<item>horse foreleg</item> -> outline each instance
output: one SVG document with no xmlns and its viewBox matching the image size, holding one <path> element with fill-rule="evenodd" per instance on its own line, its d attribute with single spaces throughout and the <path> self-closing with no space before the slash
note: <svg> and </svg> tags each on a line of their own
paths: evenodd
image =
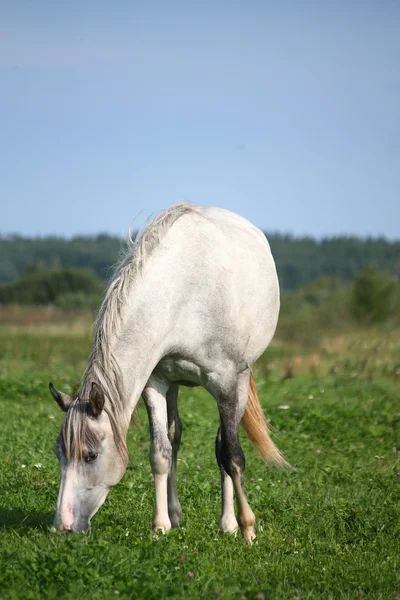
<svg viewBox="0 0 400 600">
<path fill-rule="evenodd" d="M 168 477 L 170 472 L 172 460 L 172 447 L 168 437 L 167 400 L 166 402 L 167 385 L 156 380 L 152 382 L 150 379 L 142 395 L 147 409 L 150 428 L 150 458 L 155 487 L 155 505 L 153 523 L 153 531 L 161 529 L 164 533 L 171 529 L 171 521 L 168 512 Z"/>
<path fill-rule="evenodd" d="M 176 472 L 177 466 L 177 456 L 180 445 L 182 426 L 178 411 L 178 406 L 177 401 L 178 397 L 179 385 L 173 384 L 169 389 L 166 397 L 167 401 L 168 421 L 168 437 L 172 447 L 172 459 L 170 473 L 168 479 L 168 512 L 172 527 L 178 527 L 182 513 L 181 506 L 178 497 Z"/>
</svg>

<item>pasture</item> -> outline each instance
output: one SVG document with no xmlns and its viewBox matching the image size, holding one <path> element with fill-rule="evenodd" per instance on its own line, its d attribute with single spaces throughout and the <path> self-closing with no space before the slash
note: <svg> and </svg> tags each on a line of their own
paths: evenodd
<svg viewBox="0 0 400 600">
<path fill-rule="evenodd" d="M 400 593 L 400 442 L 399 423 L 400 337 L 397 331 L 361 330 L 324 338 L 312 348 L 280 340 L 279 335 L 256 366 L 255 376 L 261 402 L 274 428 L 274 440 L 296 470 L 284 473 L 265 467 L 243 435 L 243 445 L 247 459 L 245 481 L 249 502 L 256 516 L 257 539 L 251 548 L 241 539 L 221 533 L 217 527 L 220 511 L 219 472 L 213 451 L 218 422 L 215 401 L 200 388 L 181 389 L 179 406 L 184 430 L 178 465 L 178 486 L 183 512 L 182 526 L 165 536 L 152 534 L 153 486 L 150 467 L 147 417 L 141 403 L 129 435 L 130 464 L 125 475 L 93 520 L 92 534 L 65 535 L 51 530 L 59 485 L 58 464 L 52 449 L 63 416 L 48 392 L 49 380 L 69 394 L 77 388 L 90 350 L 90 324 L 87 318 L 37 312 L 30 318 L 12 312 L 0 318 L 0 531 L 0 598 L 147 598 L 206 598 L 292 600 L 370 598 L 374 600 L 394 600 Z"/>
</svg>

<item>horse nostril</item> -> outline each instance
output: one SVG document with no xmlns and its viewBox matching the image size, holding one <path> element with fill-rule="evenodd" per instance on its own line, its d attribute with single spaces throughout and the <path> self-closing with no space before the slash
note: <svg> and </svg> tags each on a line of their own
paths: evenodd
<svg viewBox="0 0 400 600">
<path fill-rule="evenodd" d="M 65 533 L 69 533 L 73 530 L 71 530 L 71 526 L 67 526 L 63 524 L 61 524 L 59 528 L 60 530 L 61 531 Z"/>
</svg>

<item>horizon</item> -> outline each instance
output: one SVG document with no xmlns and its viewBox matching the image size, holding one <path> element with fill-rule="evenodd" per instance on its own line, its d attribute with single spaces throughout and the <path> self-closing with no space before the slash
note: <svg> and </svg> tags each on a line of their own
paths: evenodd
<svg viewBox="0 0 400 600">
<path fill-rule="evenodd" d="M 391 244 L 395 244 L 400 243 L 400 236 L 396 238 L 391 239 L 383 235 L 366 235 L 366 236 L 351 234 L 334 234 L 325 236 L 321 236 L 305 234 L 294 234 L 290 232 L 270 231 L 261 230 L 266 236 L 268 240 L 272 238 L 287 238 L 293 241 L 299 241 L 310 240 L 319 244 L 336 240 L 355 240 L 363 242 L 377 242 L 382 241 Z M 39 240 L 56 239 L 70 242 L 76 239 L 93 239 L 104 236 L 120 240 L 122 242 L 127 241 L 129 236 L 135 236 L 142 230 L 136 229 L 122 235 L 116 234 L 105 231 L 101 231 L 92 233 L 74 233 L 70 235 L 56 234 L 44 234 L 32 235 L 13 232 L 0 233 L 0 240 L 7 240 L 12 241 L 12 238 L 16 238 L 35 241 Z"/>
<path fill-rule="evenodd" d="M 71 237 L 104 234 L 125 237 L 134 219 L 140 229 L 148 216 L 178 201 L 219 206 L 241 214 L 264 231 L 319 240 L 341 237 L 384 239 L 393 242 L 400 238 L 399 217 L 400 161 L 400 38 L 398 31 L 400 4 L 389 0 L 379 3 L 355 0 L 350 4 L 340 0 L 333 6 L 307 0 L 300 5 L 292 0 L 277 5 L 271 2 L 205 4 L 193 6 L 174 0 L 167 7 L 158 1 L 136 6 L 125 0 L 114 7 L 101 0 L 57 6 L 47 0 L 34 3 L 24 0 L 17 4 L 7 1 L 0 7 L 0 70 L 3 82 L 0 106 L 3 123 L 0 147 L 2 215 L 0 233 L 6 235 Z"/>
</svg>

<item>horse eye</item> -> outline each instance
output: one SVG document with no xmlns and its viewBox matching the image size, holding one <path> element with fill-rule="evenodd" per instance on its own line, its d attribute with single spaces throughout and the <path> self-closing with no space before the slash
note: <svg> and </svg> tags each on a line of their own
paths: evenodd
<svg viewBox="0 0 400 600">
<path fill-rule="evenodd" d="M 86 463 L 89 463 L 95 461 L 98 455 L 97 453 L 93 452 L 88 452 L 88 453 L 84 460 L 85 460 Z"/>
</svg>

